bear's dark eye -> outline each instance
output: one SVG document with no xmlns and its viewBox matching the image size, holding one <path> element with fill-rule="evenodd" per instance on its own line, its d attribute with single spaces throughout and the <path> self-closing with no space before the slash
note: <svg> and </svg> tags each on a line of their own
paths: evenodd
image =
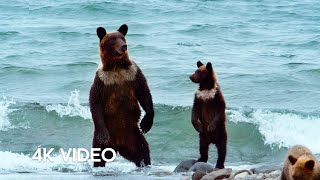
<svg viewBox="0 0 320 180">
<path fill-rule="evenodd" d="M 125 43 L 126 41 L 124 37 L 121 38 Z"/>
<path fill-rule="evenodd" d="M 104 44 L 104 46 L 103 44 L 104 48 L 113 47 L 115 46 L 115 42 L 113 41 L 109 41 L 109 42 Z"/>
</svg>

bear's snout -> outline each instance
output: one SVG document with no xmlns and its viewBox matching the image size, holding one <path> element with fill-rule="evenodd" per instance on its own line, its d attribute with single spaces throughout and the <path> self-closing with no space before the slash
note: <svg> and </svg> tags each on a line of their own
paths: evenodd
<svg viewBox="0 0 320 180">
<path fill-rule="evenodd" d="M 190 75 L 189 77 L 192 82 L 197 83 L 197 81 L 194 75 Z"/>
</svg>

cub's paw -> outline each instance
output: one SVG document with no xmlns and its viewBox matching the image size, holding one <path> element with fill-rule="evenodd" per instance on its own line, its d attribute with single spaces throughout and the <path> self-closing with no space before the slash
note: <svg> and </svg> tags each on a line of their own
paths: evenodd
<svg viewBox="0 0 320 180">
<path fill-rule="evenodd" d="M 204 158 L 200 157 L 197 161 L 198 162 L 203 162 L 207 163 L 208 159 L 209 158 Z"/>
</svg>

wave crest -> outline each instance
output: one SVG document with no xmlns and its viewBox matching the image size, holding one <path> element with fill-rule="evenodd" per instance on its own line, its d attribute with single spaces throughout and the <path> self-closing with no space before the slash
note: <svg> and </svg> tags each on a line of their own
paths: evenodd
<svg viewBox="0 0 320 180">
<path fill-rule="evenodd" d="M 269 110 L 255 110 L 250 112 L 246 111 L 229 110 L 229 121 L 236 123 L 242 122 L 246 123 L 250 123 L 256 125 L 259 131 L 264 137 L 264 143 L 272 146 L 285 147 L 289 148 L 297 144 L 301 144 L 306 146 L 310 148 L 314 153 L 319 154 L 320 152 L 320 139 L 316 136 L 318 133 L 318 127 L 320 127 L 320 117 L 316 116 L 306 116 L 290 112 L 273 112 Z"/>
<path fill-rule="evenodd" d="M 14 127 L 10 122 L 8 114 L 15 110 L 8 108 L 13 104 L 15 104 L 15 102 L 11 100 L 7 100 L 4 96 L 0 102 L 0 131 L 5 131 Z"/>
</svg>

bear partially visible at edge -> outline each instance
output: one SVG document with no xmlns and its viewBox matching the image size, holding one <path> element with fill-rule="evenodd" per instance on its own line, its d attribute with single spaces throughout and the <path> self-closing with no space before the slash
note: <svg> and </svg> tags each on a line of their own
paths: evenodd
<svg viewBox="0 0 320 180">
<path fill-rule="evenodd" d="M 97 28 L 97 34 L 100 40 L 99 44 L 101 64 L 96 73 L 93 84 L 91 88 L 89 97 L 90 107 L 94 124 L 94 128 L 93 147 L 103 149 L 108 148 L 112 148 L 121 155 L 128 160 L 135 163 L 137 167 L 150 165 L 150 153 L 149 146 L 143 134 L 148 132 L 151 128 L 153 123 L 154 113 L 152 98 L 147 82 L 140 68 L 129 58 L 125 36 L 128 30 L 128 26 L 124 24 L 115 32 L 107 33 L 105 29 L 101 27 Z M 100 153 L 98 157 L 102 162 L 95 162 L 93 167 L 105 166 L 105 162 L 102 158 Z M 141 114 L 139 103 L 146 113 L 140 124 L 140 130 L 138 125 Z M 106 158 L 110 159 L 112 155 L 107 153 Z"/>
<path fill-rule="evenodd" d="M 296 145 L 288 151 L 288 152 L 285 159 L 281 177 L 282 180 L 320 180 L 320 165 L 317 159 L 307 147 L 300 145 Z"/>
</svg>

